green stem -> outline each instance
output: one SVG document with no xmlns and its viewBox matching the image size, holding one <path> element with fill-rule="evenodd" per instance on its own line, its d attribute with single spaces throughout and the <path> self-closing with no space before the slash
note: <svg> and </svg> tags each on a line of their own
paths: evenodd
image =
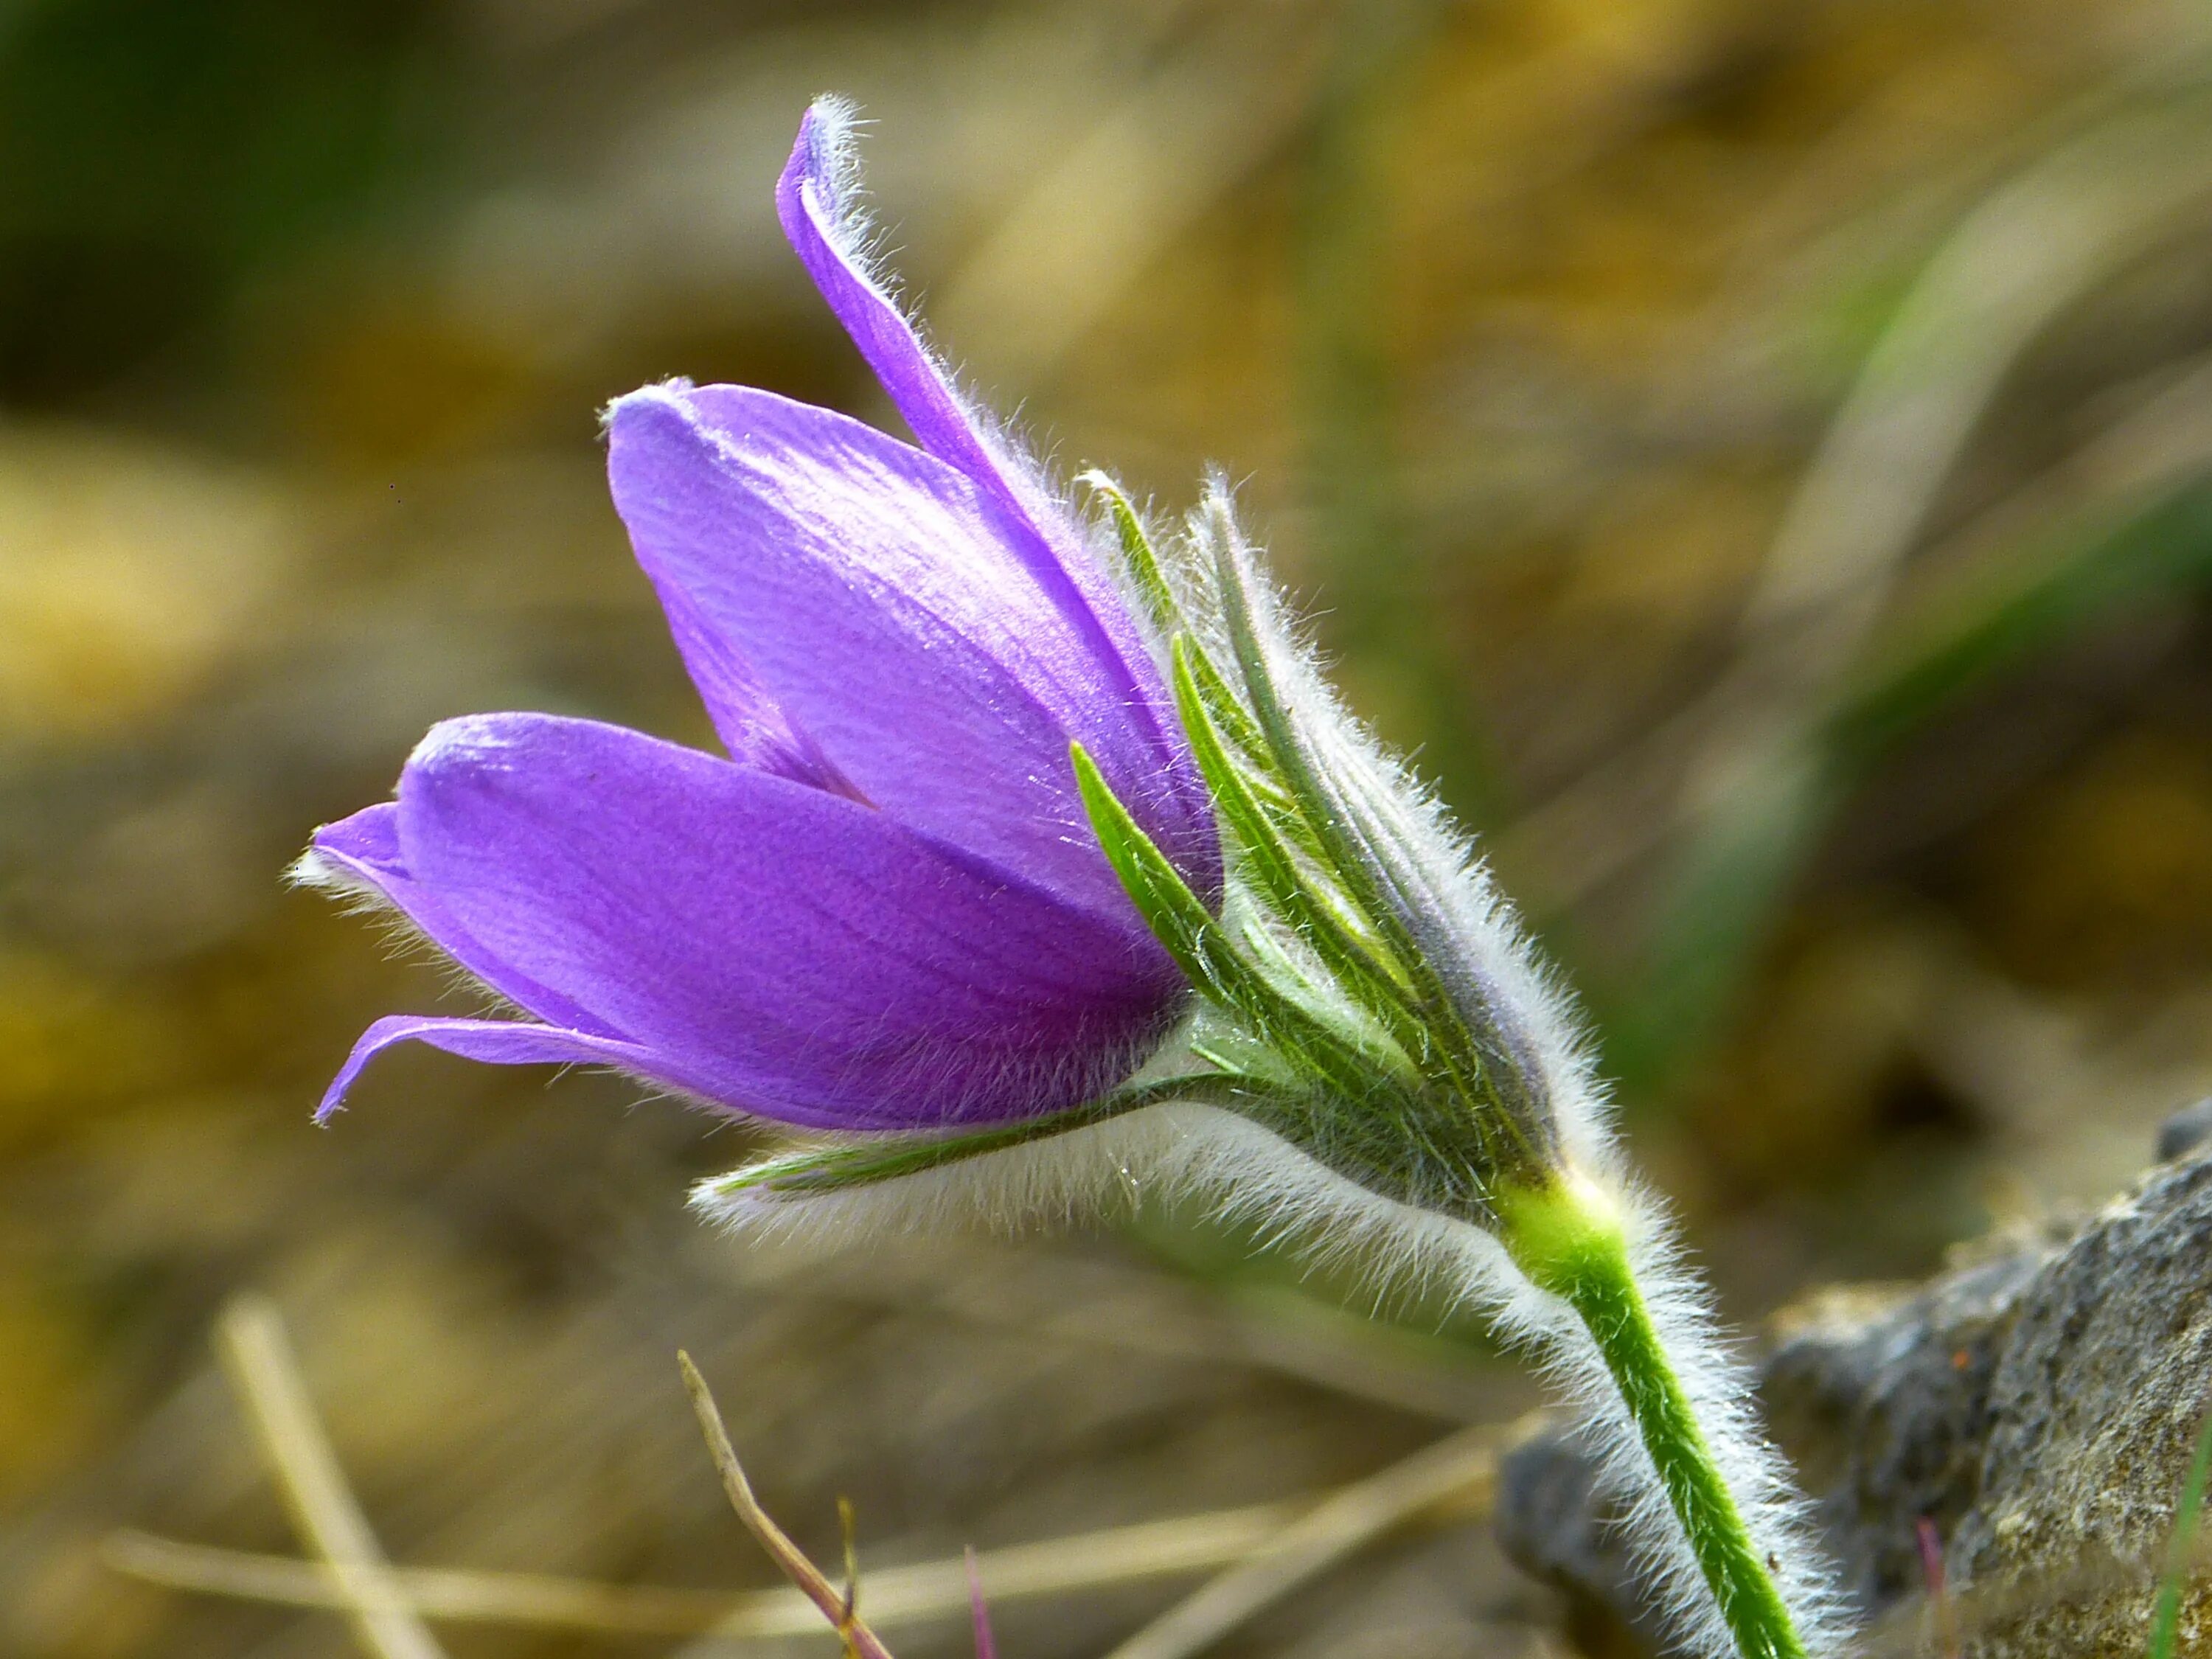
<svg viewBox="0 0 2212 1659">
<path fill-rule="evenodd" d="M 1755 1545 L 1662 1342 L 1631 1266 L 1626 1237 L 1613 1206 L 1595 1187 L 1571 1173 L 1547 1189 L 1521 1192 L 1500 1200 L 1499 1212 L 1508 1247 L 1534 1284 L 1566 1301 L 1587 1326 L 1626 1403 L 1678 1523 L 1744 1659 L 1804 1659 L 1806 1650 L 1771 1574 L 1776 1564 Z"/>
</svg>

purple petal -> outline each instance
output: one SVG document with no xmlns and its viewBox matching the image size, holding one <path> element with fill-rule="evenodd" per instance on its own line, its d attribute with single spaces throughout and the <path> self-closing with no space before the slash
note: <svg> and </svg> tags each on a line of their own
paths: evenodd
<svg viewBox="0 0 2212 1659">
<path fill-rule="evenodd" d="M 376 804 L 338 823 L 319 827 L 311 842 L 314 854 L 357 884 L 378 890 L 459 965 L 505 998 L 559 1025 L 605 1036 L 615 1035 L 578 1005 L 524 975 L 490 953 L 408 873 L 400 853 L 398 803 Z"/>
<path fill-rule="evenodd" d="M 634 1044 L 596 1034 L 519 1022 L 436 1017 L 392 1016 L 378 1019 L 363 1033 L 325 1093 L 314 1118 L 323 1123 L 338 1110 L 361 1071 L 383 1050 L 404 1042 L 421 1042 L 465 1058 L 493 1064 L 581 1064 L 610 1066 L 685 1092 L 702 1093 L 699 1082 L 674 1075 L 665 1059 Z"/>
<path fill-rule="evenodd" d="M 823 767 L 890 815 L 1045 883 L 1073 902 L 1121 910 L 1127 903 L 1088 827 L 1066 750 L 1078 738 L 1172 856 L 1212 845 L 1211 824 L 1193 826 L 1176 797 L 1161 791 L 1161 758 L 1097 655 L 1009 551 L 1006 514 L 962 472 L 854 420 L 748 388 L 666 386 L 631 394 L 610 410 L 610 471 L 615 497 L 642 563 L 665 596 L 710 702 L 740 671 L 756 706 L 764 686 L 781 721 L 805 731 Z"/>
<path fill-rule="evenodd" d="M 823 752 L 817 742 L 793 721 L 734 648 L 728 631 L 705 619 L 685 587 L 647 561 L 674 641 L 731 758 L 808 785 L 860 799 L 865 797 Z"/>
<path fill-rule="evenodd" d="M 515 1038 L 513 1048 L 478 1058 L 599 1058 L 732 1108 L 816 1127 L 887 1127 L 990 1121 L 1060 1109 L 1118 1083 L 1161 1036 L 1185 988 L 1158 946 L 1136 922 L 1071 908 L 1040 889 L 845 798 L 610 726 L 518 714 L 450 721 L 433 730 L 402 776 L 398 845 L 407 879 L 386 889 L 433 937 L 449 926 L 489 967 L 484 976 L 543 1017 L 526 988 L 549 987 L 592 1027 Z"/>
<path fill-rule="evenodd" d="M 1175 724 L 1159 674 L 1122 600 L 1090 553 L 1082 529 L 1037 472 L 956 389 L 951 376 L 872 270 L 860 246 L 866 235 L 849 200 L 855 186 L 850 112 L 838 100 L 823 100 L 809 108 L 776 188 L 777 210 L 786 234 L 817 288 L 924 450 L 966 474 L 1006 510 L 1013 525 L 1009 547 L 1099 659 L 1133 725 L 1142 732 L 1156 757 L 1163 811 L 1182 821 L 1170 852 L 1201 890 L 1212 893 L 1219 885 L 1219 852 L 1202 781 Z"/>
<path fill-rule="evenodd" d="M 950 375 L 921 340 L 918 331 L 870 270 L 856 243 L 862 240 L 848 199 L 854 182 L 849 116 L 840 104 L 824 100 L 808 110 L 776 189 L 777 210 L 784 231 L 820 292 L 923 448 L 969 475 L 1028 518 L 1036 502 L 1034 482 L 1004 449 L 954 387 Z M 1042 580 L 1054 580 L 1054 572 L 1040 571 Z M 1028 550 L 1032 557 L 1048 550 Z"/>
</svg>

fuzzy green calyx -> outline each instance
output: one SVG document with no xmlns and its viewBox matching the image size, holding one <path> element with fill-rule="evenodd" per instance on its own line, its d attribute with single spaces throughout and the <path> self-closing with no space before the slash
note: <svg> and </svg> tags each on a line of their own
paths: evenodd
<svg viewBox="0 0 2212 1659">
<path fill-rule="evenodd" d="M 1211 908 L 1187 889 L 1079 748 L 1073 761 L 1093 830 L 1133 903 L 1205 1000 L 1303 1088 L 1295 1108 L 1254 1114 L 1324 1164 L 1382 1195 L 1489 1226 L 1492 1186 L 1541 1184 L 1556 1157 L 1542 1082 L 1528 1075 L 1462 963 L 1440 962 L 1421 909 L 1428 894 L 1388 805 L 1371 799 L 1373 781 L 1347 774 L 1304 730 L 1264 617 L 1265 595 L 1225 520 L 1193 534 L 1212 549 L 1172 580 L 1124 492 L 1097 473 L 1085 480 L 1103 500 L 1121 553 L 1124 572 L 1161 645 L 1176 714 L 1214 805 L 1232 878 L 1226 902 Z"/>
<path fill-rule="evenodd" d="M 1200 723 L 1194 744 L 1213 783 L 1235 861 L 1268 920 L 1216 915 L 1182 879 L 1078 744 L 1070 753 L 1099 843 L 1148 926 L 1204 999 L 1265 1054 L 1288 1086 L 1250 1097 L 1239 1108 L 1331 1168 L 1382 1196 L 1488 1226 L 1492 1187 L 1542 1182 L 1547 1169 L 1468 1070 L 1444 1058 L 1448 1041 L 1405 981 L 1419 973 L 1376 942 L 1371 916 L 1354 907 L 1347 915 L 1323 884 L 1328 874 L 1260 823 L 1263 809 L 1227 775 L 1218 730 Z M 1179 652 L 1177 683 L 1188 719 L 1205 719 L 1188 656 Z"/>
</svg>

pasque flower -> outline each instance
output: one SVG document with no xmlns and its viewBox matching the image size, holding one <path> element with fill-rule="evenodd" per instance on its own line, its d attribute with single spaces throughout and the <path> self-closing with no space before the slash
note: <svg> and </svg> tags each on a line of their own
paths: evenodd
<svg viewBox="0 0 2212 1659">
<path fill-rule="evenodd" d="M 412 1040 L 483 1061 L 603 1063 L 717 1106 L 808 1127 L 884 1129 L 1017 1120 L 1075 1105 L 1118 1085 L 1163 1041 L 1191 989 L 1130 902 L 1089 827 L 1068 750 L 1079 742 L 1199 892 L 1218 894 L 1220 850 L 1206 794 L 1145 639 L 1092 550 L 1085 526 L 1023 456 L 964 400 L 858 254 L 839 112 L 811 112 L 777 191 L 781 218 L 802 260 L 919 441 L 915 447 L 843 416 L 747 387 L 665 383 L 620 398 L 606 416 L 613 497 L 727 756 L 711 755 L 600 723 L 532 714 L 473 715 L 434 727 L 405 765 L 395 799 L 317 831 L 304 873 L 377 896 L 527 1019 L 392 1016 L 366 1031 L 323 1102 L 329 1114 L 375 1054 Z"/>
<path fill-rule="evenodd" d="M 1384 1273 L 1438 1275 L 1542 1358 L 1579 1405 L 1685 1644 L 1752 1659 L 1800 1659 L 1836 1640 L 1820 1556 L 1662 1211 L 1623 1168 L 1579 1018 L 1461 834 L 1334 700 L 1264 579 L 1218 479 L 1183 526 L 1156 527 L 1102 474 L 1085 480 L 1104 512 L 1091 524 L 954 387 L 867 259 L 840 107 L 810 112 L 777 195 L 792 243 L 919 442 L 913 447 L 842 416 L 744 388 L 664 384 L 617 401 L 608 420 L 614 498 L 727 753 L 715 757 L 600 724 L 531 714 L 477 716 L 436 727 L 407 763 L 395 799 L 318 832 L 307 872 L 382 899 L 527 1018 L 387 1018 L 366 1032 L 324 1102 L 332 1110 L 369 1057 L 411 1039 L 483 1060 L 601 1062 L 715 1106 L 811 1131 L 800 1143 L 700 1186 L 694 1201 L 732 1226 L 905 1224 L 946 1209 L 1017 1218 L 1157 1189 L 1197 1194 L 1324 1251 L 1359 1249 Z"/>
</svg>

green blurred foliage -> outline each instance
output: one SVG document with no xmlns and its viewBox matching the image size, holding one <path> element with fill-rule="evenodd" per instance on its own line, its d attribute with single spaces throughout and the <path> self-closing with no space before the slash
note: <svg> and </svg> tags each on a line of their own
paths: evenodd
<svg viewBox="0 0 2212 1659">
<path fill-rule="evenodd" d="M 315 240 L 347 234 L 423 182 L 450 111 L 452 64 L 436 48 L 437 9 L 412 0 L 290 5 L 277 0 L 19 0 L 0 29 L 0 396 L 20 406 L 71 403 L 217 321 L 240 285 L 301 255 Z"/>
</svg>

